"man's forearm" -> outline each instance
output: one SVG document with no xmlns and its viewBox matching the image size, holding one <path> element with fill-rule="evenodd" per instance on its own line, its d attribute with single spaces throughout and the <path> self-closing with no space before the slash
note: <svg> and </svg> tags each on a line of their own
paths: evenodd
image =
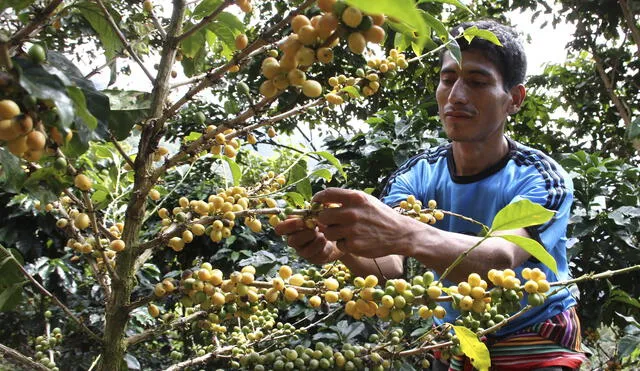
<svg viewBox="0 0 640 371">
<path fill-rule="evenodd" d="M 483 238 L 463 234 L 444 231 L 425 225 L 423 230 L 416 233 L 407 254 L 413 257 L 427 267 L 432 269 L 441 274 L 461 255 L 481 240 Z M 447 278 L 453 281 L 465 280 L 469 274 L 474 272 L 484 276 L 491 269 L 515 268 L 527 259 L 530 255 L 517 246 L 501 238 L 489 238 L 476 247 L 451 273 Z M 514 230 L 509 233 L 528 236 L 524 230 Z"/>
<path fill-rule="evenodd" d="M 366 277 L 368 275 L 375 275 L 382 281 L 389 279 L 401 277 L 403 273 L 403 257 L 396 255 L 391 255 L 374 259 L 355 256 L 346 252 L 340 259 L 350 270 L 354 276 Z"/>
</svg>

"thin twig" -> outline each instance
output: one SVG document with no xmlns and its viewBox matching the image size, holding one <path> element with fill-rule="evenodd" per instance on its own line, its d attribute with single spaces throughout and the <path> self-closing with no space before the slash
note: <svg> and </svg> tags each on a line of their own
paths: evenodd
<svg viewBox="0 0 640 371">
<path fill-rule="evenodd" d="M 209 314 L 205 311 L 198 311 L 188 316 L 180 318 L 174 321 L 169 323 L 165 323 L 150 329 L 144 331 L 144 332 L 128 337 L 125 341 L 128 347 L 165 332 L 172 329 L 183 326 L 186 324 L 199 319 L 205 318 Z"/>
<path fill-rule="evenodd" d="M 197 24 L 182 34 L 176 37 L 176 41 L 179 43 L 200 30 L 217 17 L 223 10 L 234 2 L 233 0 L 224 0 L 222 4 L 221 4 L 210 14 L 205 17 Z"/>
<path fill-rule="evenodd" d="M 638 270 L 640 270 L 640 265 L 634 265 L 634 266 L 623 268 L 616 270 L 608 270 L 603 272 L 597 273 L 591 273 L 585 274 L 577 278 L 572 279 L 563 281 L 559 281 L 550 283 L 550 287 L 559 286 L 568 286 L 572 284 L 576 284 L 585 281 L 592 280 L 596 280 L 604 278 L 608 278 L 617 275 L 627 273 Z"/>
<path fill-rule="evenodd" d="M 113 30 L 131 56 L 136 62 L 151 82 L 154 83 L 154 78 L 152 74 L 147 70 L 142 61 L 137 55 L 124 35 L 118 26 L 108 10 L 104 4 L 102 0 L 96 0 L 96 2 L 101 9 L 105 16 L 105 17 Z"/>
<path fill-rule="evenodd" d="M 292 18 L 314 3 L 317 0 L 307 0 L 292 11 L 284 18 L 279 22 L 261 35 L 261 37 L 255 40 L 244 49 L 235 54 L 233 58 L 225 64 L 214 69 L 208 73 L 206 78 L 197 85 L 193 87 L 182 97 L 170 107 L 166 109 L 163 115 L 157 121 L 162 124 L 175 114 L 178 110 L 181 107 L 193 98 L 196 94 L 218 82 L 227 71 L 233 66 L 237 64 L 242 64 L 242 61 L 246 60 L 251 53 L 260 48 L 266 43 L 280 30 L 287 26 Z"/>
<path fill-rule="evenodd" d="M 43 371 L 49 371 L 50 369 L 42 364 L 38 363 L 27 357 L 22 354 L 16 350 L 7 346 L 0 344 L 0 352 L 5 359 L 16 362 L 14 364 L 24 367 L 30 370 Z"/>
<path fill-rule="evenodd" d="M 121 155 L 130 167 L 133 169 L 135 168 L 135 164 L 122 148 L 112 132 L 109 133 L 111 142 L 112 142 L 117 150 Z"/>
<path fill-rule="evenodd" d="M 49 298 L 57 305 L 68 315 L 70 319 L 77 323 L 81 330 L 82 330 L 91 338 L 95 341 L 101 344 L 102 343 L 102 339 L 92 331 L 63 304 L 56 296 L 52 294 L 45 288 L 30 274 L 26 270 L 13 255 L 7 249 L 0 245 L 0 250 L 5 254 L 11 258 L 11 259 L 22 273 L 41 293 Z"/>
<path fill-rule="evenodd" d="M 49 20 L 52 14 L 63 1 L 64 0 L 53 0 L 41 11 L 37 13 L 30 23 L 20 29 L 11 36 L 10 43 L 11 45 L 10 52 L 14 51 L 16 47 L 26 40 L 31 38 L 42 29 L 47 20 Z"/>
</svg>

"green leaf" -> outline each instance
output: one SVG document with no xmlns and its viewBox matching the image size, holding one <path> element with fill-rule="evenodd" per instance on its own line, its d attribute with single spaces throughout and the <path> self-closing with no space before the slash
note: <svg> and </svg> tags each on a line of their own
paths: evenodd
<svg viewBox="0 0 640 371">
<path fill-rule="evenodd" d="M 540 243 L 533 239 L 525 237 L 518 235 L 497 235 L 491 237 L 497 237 L 502 238 L 513 243 L 517 245 L 526 251 L 546 266 L 551 269 L 554 273 L 558 274 L 557 265 L 555 259 L 546 250 Z"/>
<path fill-rule="evenodd" d="M 306 166 L 302 163 L 296 163 L 292 168 L 289 174 L 288 185 L 295 184 L 297 191 L 307 200 L 311 199 L 312 195 L 312 188 L 310 182 L 308 178 Z"/>
<path fill-rule="evenodd" d="M 19 159 L 4 148 L 0 148 L 0 163 L 2 170 L 0 173 L 0 184 L 2 184 L 2 189 L 6 192 L 19 193 L 23 186 L 26 175 L 21 166 Z"/>
<path fill-rule="evenodd" d="M 90 25 L 96 33 L 102 45 L 105 50 L 105 54 L 108 60 L 115 56 L 117 52 L 123 49 L 123 45 L 114 29 L 112 28 L 99 6 L 93 2 L 86 1 L 76 4 L 75 6 Z M 107 3 L 107 8 L 113 17 L 116 24 L 120 24 L 120 16 L 111 9 L 110 10 Z"/>
<path fill-rule="evenodd" d="M 303 196 L 296 192 L 288 192 L 283 196 L 289 200 L 288 203 L 300 207 L 304 207 L 305 201 L 305 200 Z"/>
<path fill-rule="evenodd" d="M 360 98 L 361 96 L 361 95 L 357 88 L 353 86 L 346 86 L 341 89 L 341 91 L 347 92 L 350 96 L 357 98 Z"/>
<path fill-rule="evenodd" d="M 196 19 L 201 19 L 212 13 L 212 12 L 219 7 L 223 0 L 202 0 L 196 7 L 193 12 L 193 17 Z"/>
<path fill-rule="evenodd" d="M 189 142 L 194 141 L 198 139 L 202 136 L 202 133 L 198 132 L 190 132 L 184 139 L 185 142 Z"/>
<path fill-rule="evenodd" d="M 206 47 L 206 36 L 207 30 L 203 28 L 196 32 L 192 34 L 181 42 L 181 51 L 185 56 L 189 58 L 193 58 L 200 54 L 202 49 Z"/>
<path fill-rule="evenodd" d="M 30 5 L 36 1 L 34 0 L 3 0 L 0 4 L 0 11 L 4 10 L 8 8 L 13 8 L 16 14 Z"/>
<path fill-rule="evenodd" d="M 450 54 L 453 59 L 455 60 L 458 65 L 460 65 L 462 58 L 461 50 L 459 45 L 455 39 L 451 37 L 449 37 L 448 43 L 447 41 L 446 47 Z"/>
<path fill-rule="evenodd" d="M 235 50 L 235 38 L 237 34 L 244 33 L 244 23 L 241 21 L 234 15 L 228 12 L 222 12 L 216 17 L 214 21 L 207 26 L 207 29 L 214 34 L 222 42 L 224 47 L 222 53 L 225 58 L 230 58 Z"/>
<path fill-rule="evenodd" d="M 242 174 L 241 170 L 239 166 L 233 159 L 226 156 L 224 156 L 220 155 L 219 157 L 227 162 L 228 165 L 232 175 L 233 181 L 234 186 L 238 186 L 240 184 L 240 180 L 242 176 Z"/>
<path fill-rule="evenodd" d="M 312 172 L 309 176 L 310 177 L 321 177 L 325 179 L 327 181 L 331 181 L 332 177 L 332 176 L 331 172 L 327 169 L 321 168 L 322 169 L 317 169 Z"/>
<path fill-rule="evenodd" d="M 464 354 L 468 357 L 474 367 L 480 371 L 488 371 L 491 364 L 490 355 L 488 349 L 484 343 L 480 341 L 474 332 L 463 326 L 453 326 L 455 332 L 460 342 L 460 348 Z"/>
<path fill-rule="evenodd" d="M 82 90 L 77 87 L 70 86 L 72 87 L 67 87 L 67 93 L 73 102 L 76 115 L 77 115 L 88 128 L 92 129 L 96 129 L 98 121 L 88 110 L 86 100 Z"/>
<path fill-rule="evenodd" d="M 418 0 L 417 4 L 426 3 L 424 2 L 435 3 L 441 3 L 450 4 L 455 6 L 466 11 L 472 15 L 474 14 L 470 9 L 461 2 L 458 0 Z"/>
<path fill-rule="evenodd" d="M 527 199 L 523 199 L 506 206 L 498 212 L 493 221 L 491 227 L 491 231 L 496 231 L 516 229 L 531 226 L 541 225 L 549 221 L 555 213 L 542 207 L 542 206 Z"/>
<path fill-rule="evenodd" d="M 133 126 L 142 119 L 147 117 L 151 102 L 151 95 L 145 92 L 112 90 L 104 90 L 103 92 L 109 99 L 110 106 L 109 123 L 109 128 L 113 133 L 117 140 L 123 140 L 127 138 Z"/>
<path fill-rule="evenodd" d="M 314 151 L 316 152 L 312 152 L 309 154 L 314 154 L 319 156 L 323 158 L 336 168 L 346 181 L 347 175 L 344 170 L 342 165 L 338 159 L 333 155 L 330 153 L 326 151 Z"/>
<path fill-rule="evenodd" d="M 498 46 L 503 46 L 499 40 L 494 33 L 488 30 L 479 29 L 477 26 L 472 26 L 472 27 L 465 29 L 463 33 L 463 37 L 470 43 L 474 37 L 478 37 L 489 41 Z"/>
<path fill-rule="evenodd" d="M 60 122 L 63 128 L 70 128 L 74 118 L 73 103 L 67 94 L 65 85 L 59 76 L 53 75 L 44 69 L 41 65 L 37 65 L 24 58 L 15 58 L 14 60 L 19 67 L 18 70 L 20 74 L 20 84 L 32 97 L 44 100 L 50 100 L 55 104 Z"/>
<path fill-rule="evenodd" d="M 447 29 L 442 22 L 430 14 L 421 10 L 422 15 L 429 28 L 434 30 L 438 36 L 446 40 L 449 38 L 449 33 Z"/>
<path fill-rule="evenodd" d="M 403 23 L 412 28 L 411 36 L 418 36 L 418 45 L 424 45 L 427 39 L 428 33 L 426 24 L 418 9 L 414 0 L 379 0 L 375 1 L 367 0 L 346 0 L 347 3 L 369 13 L 378 14 L 384 14 L 395 19 L 399 23 Z"/>
<path fill-rule="evenodd" d="M 628 127 L 626 132 L 628 139 L 632 140 L 633 139 L 638 138 L 640 135 L 640 117 L 637 117 L 636 119 L 632 121 L 630 125 Z"/>
</svg>

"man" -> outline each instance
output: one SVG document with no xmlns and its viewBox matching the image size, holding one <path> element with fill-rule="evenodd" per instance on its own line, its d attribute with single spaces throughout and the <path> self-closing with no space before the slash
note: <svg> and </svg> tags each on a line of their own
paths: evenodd
<svg viewBox="0 0 640 371">
<path fill-rule="evenodd" d="M 342 204 L 339 208 L 324 209 L 318 216 L 319 229 L 307 230 L 300 219 L 288 219 L 276 228 L 277 232 L 288 236 L 288 243 L 304 258 L 313 263 L 322 263 L 339 259 L 360 277 L 370 274 L 391 278 L 403 275 L 406 257 L 412 258 L 440 274 L 459 256 L 479 241 L 480 226 L 459 218 L 448 217 L 431 226 L 394 212 L 392 208 L 412 194 L 424 204 L 433 198 L 441 209 L 455 212 L 489 225 L 498 211 L 510 203 L 526 198 L 556 212 L 552 220 L 543 225 L 504 232 L 537 239 L 557 261 L 559 275 L 555 274 L 518 246 L 500 238 L 488 239 L 466 257 L 447 277 L 452 282 L 461 282 L 474 272 L 486 278 L 488 270 L 511 268 L 519 275 L 524 267 L 537 267 L 544 271 L 549 281 L 566 280 L 569 276 L 566 254 L 566 229 L 573 197 L 571 180 L 563 169 L 545 154 L 515 142 L 503 135 L 507 117 L 519 111 L 526 94 L 523 84 L 526 70 L 526 57 L 516 34 L 511 29 L 492 21 L 482 21 L 460 25 L 462 29 L 473 26 L 493 32 L 503 44 L 499 46 L 475 37 L 470 44 L 460 37 L 462 61 L 460 66 L 447 51 L 442 55 L 440 79 L 436 94 L 442 126 L 451 143 L 414 156 L 392 174 L 379 200 L 360 192 L 341 189 L 328 189 L 313 196 L 316 202 Z M 552 370 L 577 369 L 585 358 L 580 351 L 579 322 L 573 308 L 577 302 L 565 288 L 488 339 L 494 368 L 500 370 Z M 450 309 L 446 321 L 453 322 L 458 313 Z M 452 361 L 451 368 L 458 369 L 460 364 Z M 453 32 L 454 37 L 459 34 L 460 27 Z"/>
</svg>

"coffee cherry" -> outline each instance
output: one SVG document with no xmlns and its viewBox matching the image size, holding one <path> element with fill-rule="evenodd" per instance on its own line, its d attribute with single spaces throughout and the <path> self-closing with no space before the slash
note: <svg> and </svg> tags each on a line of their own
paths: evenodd
<svg viewBox="0 0 640 371">
<path fill-rule="evenodd" d="M 358 9 L 354 7 L 347 7 L 342 13 L 341 18 L 344 23 L 351 28 L 355 28 L 359 26 L 363 18 L 362 12 Z"/>
<path fill-rule="evenodd" d="M 236 36 L 235 41 L 235 46 L 237 50 L 241 50 L 245 48 L 248 44 L 248 39 L 246 35 L 244 34 L 240 34 Z"/>
<path fill-rule="evenodd" d="M 92 180 L 85 175 L 83 174 L 78 174 L 74 179 L 74 183 L 77 188 L 83 191 L 89 191 L 92 187 Z"/>
</svg>

